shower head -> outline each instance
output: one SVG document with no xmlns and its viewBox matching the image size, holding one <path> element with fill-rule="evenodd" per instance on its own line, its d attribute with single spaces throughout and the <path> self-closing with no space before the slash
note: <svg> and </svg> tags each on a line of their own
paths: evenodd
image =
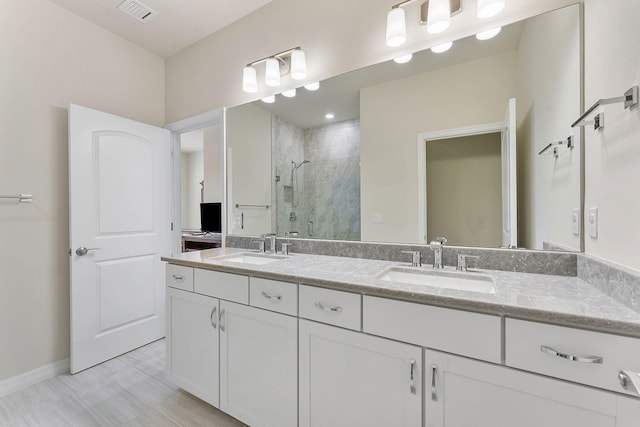
<svg viewBox="0 0 640 427">
<path fill-rule="evenodd" d="M 292 165 L 294 170 L 296 170 L 304 164 L 306 163 L 310 163 L 310 161 L 305 159 L 300 163 L 298 164 L 294 161 L 292 161 Z"/>
</svg>

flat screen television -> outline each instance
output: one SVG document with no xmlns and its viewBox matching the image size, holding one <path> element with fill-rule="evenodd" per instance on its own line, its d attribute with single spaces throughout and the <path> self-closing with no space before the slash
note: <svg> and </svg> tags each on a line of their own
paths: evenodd
<svg viewBox="0 0 640 427">
<path fill-rule="evenodd" d="M 208 203 L 200 203 L 201 231 L 203 232 L 222 233 L 222 202 L 212 202 Z"/>
</svg>

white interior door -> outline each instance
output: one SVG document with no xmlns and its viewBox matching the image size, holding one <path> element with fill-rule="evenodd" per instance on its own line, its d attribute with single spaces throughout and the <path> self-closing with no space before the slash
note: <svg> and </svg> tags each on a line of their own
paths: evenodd
<svg viewBox="0 0 640 427">
<path fill-rule="evenodd" d="M 171 158 L 170 131 L 75 105 L 69 105 L 70 246 L 71 300 L 71 372 L 75 373 L 165 336 L 164 266 L 159 256 L 171 254 Z"/>
<path fill-rule="evenodd" d="M 516 98 L 511 98 L 508 103 L 505 115 L 501 136 L 502 187 L 502 246 L 515 248 L 517 245 L 517 205 L 516 172 Z"/>
</svg>

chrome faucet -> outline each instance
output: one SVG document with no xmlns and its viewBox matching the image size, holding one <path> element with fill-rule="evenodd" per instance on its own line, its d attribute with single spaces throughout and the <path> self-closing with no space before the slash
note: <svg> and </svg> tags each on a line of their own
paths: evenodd
<svg viewBox="0 0 640 427">
<path fill-rule="evenodd" d="M 434 258 L 433 269 L 443 269 L 443 249 L 448 240 L 444 237 L 438 237 L 430 242 L 429 248 L 434 251 Z"/>
<path fill-rule="evenodd" d="M 261 235 L 261 239 L 265 240 L 268 239 L 270 244 L 270 249 L 269 253 L 271 254 L 275 254 L 277 253 L 276 242 L 276 234 L 274 233 L 269 233 Z"/>
<path fill-rule="evenodd" d="M 412 261 L 411 263 L 412 267 L 419 267 L 422 265 L 421 262 L 421 255 L 419 251 L 402 251 L 402 253 L 404 253 L 412 255 Z"/>
</svg>

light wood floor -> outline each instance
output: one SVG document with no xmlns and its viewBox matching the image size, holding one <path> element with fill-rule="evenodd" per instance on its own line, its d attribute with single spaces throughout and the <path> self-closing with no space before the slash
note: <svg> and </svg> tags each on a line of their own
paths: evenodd
<svg viewBox="0 0 640 427">
<path fill-rule="evenodd" d="M 7 396 L 0 398 L 0 427 L 27 426 L 80 426 L 129 426 L 133 427 L 148 426 L 152 427 L 181 426 L 236 427 L 245 425 L 181 390 L 167 381 L 164 373 L 165 353 L 165 341 L 161 340 L 74 375 L 61 375 Z"/>
</svg>

